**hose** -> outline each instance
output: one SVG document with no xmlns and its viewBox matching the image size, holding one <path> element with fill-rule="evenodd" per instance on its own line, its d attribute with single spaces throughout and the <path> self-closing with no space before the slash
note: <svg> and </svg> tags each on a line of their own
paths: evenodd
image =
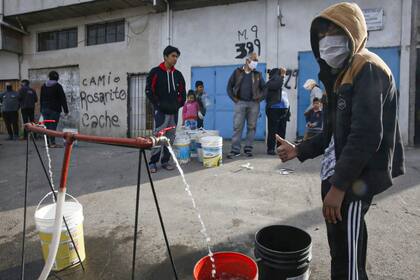
<svg viewBox="0 0 420 280">
<path fill-rule="evenodd" d="M 38 280 L 46 280 L 48 277 L 52 269 L 60 243 L 61 231 L 63 220 L 63 208 L 65 200 L 66 191 L 65 187 L 62 191 L 61 187 L 57 196 L 56 210 L 55 214 L 54 229 L 53 234 L 52 241 L 49 247 L 49 251 L 47 260 L 42 271 L 40 276 L 39 276 Z"/>
</svg>

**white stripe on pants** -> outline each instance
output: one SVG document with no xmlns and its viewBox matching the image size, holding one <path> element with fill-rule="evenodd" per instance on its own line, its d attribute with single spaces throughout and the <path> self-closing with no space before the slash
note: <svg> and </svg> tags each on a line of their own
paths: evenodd
<svg viewBox="0 0 420 280">
<path fill-rule="evenodd" d="M 351 202 L 348 210 L 347 225 L 348 250 L 348 280 L 359 280 L 358 269 L 358 247 L 360 226 L 361 214 L 361 209 L 362 203 L 360 200 L 358 201 Z"/>
</svg>

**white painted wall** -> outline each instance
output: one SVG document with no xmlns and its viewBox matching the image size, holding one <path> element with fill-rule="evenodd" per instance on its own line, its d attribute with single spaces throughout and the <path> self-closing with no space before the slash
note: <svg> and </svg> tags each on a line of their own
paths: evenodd
<svg viewBox="0 0 420 280">
<path fill-rule="evenodd" d="M 267 69 L 283 66 L 289 69 L 298 69 L 298 51 L 311 51 L 309 36 L 310 25 L 314 17 L 329 5 L 342 1 L 326 0 L 308 0 L 304 1 L 286 0 L 280 1 L 280 6 L 284 19 L 285 27 L 279 27 L 277 16 L 277 0 L 260 0 L 260 1 L 213 7 L 175 12 L 173 22 L 173 41 L 175 45 L 180 47 L 182 53 L 178 68 L 183 72 L 188 84 L 190 84 L 191 72 L 191 66 L 203 66 L 237 64 L 244 62 L 234 58 L 236 54 L 234 45 L 238 42 L 237 37 L 238 30 L 248 29 L 253 25 L 257 25 L 262 47 L 260 61 L 267 63 Z M 358 3 L 362 9 L 371 8 L 384 8 L 384 30 L 371 32 L 367 47 L 380 47 L 399 46 L 401 41 L 401 1 L 389 0 L 361 0 L 353 2 Z M 292 118 L 287 127 L 287 138 L 294 139 L 296 135 L 297 117 L 297 91 L 292 88 L 289 92 L 292 114 Z M 408 116 L 407 111 L 402 107 L 402 113 Z M 289 85 L 294 85 L 295 82 L 292 78 Z"/>
<path fill-rule="evenodd" d="M 22 74 L 25 78 L 28 69 L 33 68 L 54 67 L 70 65 L 78 65 L 80 70 L 80 90 L 90 94 L 115 88 L 127 90 L 127 72 L 146 72 L 162 61 L 162 50 L 167 44 L 167 19 L 165 13 L 155 14 L 143 8 L 136 8 L 82 18 L 54 22 L 30 27 L 31 35 L 24 38 L 25 53 Z M 246 29 L 249 37 L 253 36 L 249 29 L 254 25 L 258 25 L 258 37 L 261 42 L 261 52 L 260 61 L 267 63 L 267 68 L 282 66 L 292 69 L 298 69 L 298 51 L 310 51 L 309 30 L 311 21 L 321 10 L 338 1 L 328 0 L 306 0 L 302 1 L 288 0 L 279 1 L 286 27 L 279 27 L 277 19 L 277 0 L 261 0 L 259 1 L 172 12 L 172 44 L 180 48 L 182 53 L 177 66 L 183 73 L 188 87 L 191 83 L 191 66 L 208 66 L 237 64 L 242 63 L 244 59 L 234 59 L 237 54 L 235 45 L 238 41 L 238 31 Z M 363 8 L 385 8 L 384 30 L 371 32 L 367 47 L 401 46 L 401 32 L 408 32 L 408 26 L 402 27 L 402 10 L 406 18 L 409 11 L 409 0 L 358 0 L 356 2 Z M 85 24 L 117 18 L 127 18 L 127 38 L 125 42 L 85 47 Z M 84 114 L 100 116 L 106 112 L 118 116 L 119 127 L 104 128 L 80 127 L 83 132 L 101 135 L 111 134 L 125 137 L 127 129 L 127 100 L 115 100 L 106 104 L 96 103 L 89 104 L 89 109 L 81 108 L 81 120 Z M 79 26 L 79 48 L 46 52 L 36 53 L 36 32 L 74 26 Z M 100 86 L 83 83 L 84 79 L 110 74 L 114 77 L 119 77 L 119 81 L 105 86 Z M 296 132 L 296 116 L 294 116 L 287 129 L 287 138 L 294 139 Z M 289 90 L 292 113 L 297 114 L 296 89 Z M 401 110 L 401 120 L 408 114 L 408 106 L 402 97 Z M 401 65 L 401 85 L 406 82 L 406 68 Z M 408 88 L 401 86 L 402 96 L 408 95 Z M 403 134 L 406 140 L 407 132 L 403 126 Z M 293 78 L 290 84 L 296 83 Z M 403 1 L 405 9 L 401 9 Z"/>
<path fill-rule="evenodd" d="M 18 56 L 17 54 L 4 51 L 0 51 L 0 80 L 7 80 L 18 79 L 19 77 L 19 63 Z"/>
<path fill-rule="evenodd" d="M 127 135 L 127 73 L 147 72 L 153 64 L 157 63 L 155 49 L 160 49 L 161 14 L 155 15 L 144 9 L 132 9 L 108 14 L 102 14 L 89 17 L 61 21 L 33 26 L 29 29 L 31 35 L 24 38 L 24 61 L 22 67 L 22 75 L 26 78 L 29 69 L 60 67 L 71 65 L 78 65 L 80 72 L 80 132 L 99 135 L 111 135 L 123 137 Z M 112 20 L 126 18 L 126 40 L 122 42 L 92 46 L 86 46 L 85 39 L 85 25 L 106 20 Z M 37 33 L 58 28 L 68 28 L 70 27 L 78 27 L 78 36 L 79 44 L 78 48 L 41 52 L 37 52 Z M 105 76 L 105 82 L 101 77 Z M 99 98 L 105 95 L 105 99 Z"/>
</svg>

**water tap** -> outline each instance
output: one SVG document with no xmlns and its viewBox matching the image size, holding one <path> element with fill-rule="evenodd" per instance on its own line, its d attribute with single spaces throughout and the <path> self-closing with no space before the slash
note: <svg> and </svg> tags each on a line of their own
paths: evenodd
<svg viewBox="0 0 420 280">
<path fill-rule="evenodd" d="M 165 135 L 167 132 L 172 130 L 176 128 L 175 126 L 171 126 L 163 129 L 156 133 L 154 137 L 155 145 L 169 145 L 170 141 L 168 137 L 165 136 Z"/>
<path fill-rule="evenodd" d="M 153 142 L 154 142 L 154 146 L 158 146 L 163 145 L 167 146 L 170 142 L 169 138 L 168 138 L 165 136 L 157 136 L 159 137 L 152 136 Z"/>
<path fill-rule="evenodd" d="M 164 136 L 167 132 L 172 130 L 176 128 L 176 126 L 170 126 L 172 127 L 168 127 L 161 130 L 155 134 L 156 137 L 160 137 Z"/>
</svg>

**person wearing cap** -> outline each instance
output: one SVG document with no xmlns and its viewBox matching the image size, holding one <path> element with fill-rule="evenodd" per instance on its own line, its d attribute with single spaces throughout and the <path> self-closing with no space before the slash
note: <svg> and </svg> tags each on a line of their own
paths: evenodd
<svg viewBox="0 0 420 280">
<path fill-rule="evenodd" d="M 18 111 L 20 107 L 19 98 L 19 94 L 15 91 L 10 83 L 6 83 L 6 91 L 0 94 L 0 101 L 2 104 L 2 113 L 3 117 L 9 137 L 8 140 L 18 140 L 19 136 L 18 115 Z"/>
<path fill-rule="evenodd" d="M 21 81 L 21 87 L 19 91 L 19 99 L 21 106 L 21 112 L 23 123 L 26 123 L 35 122 L 35 105 L 38 101 L 37 93 L 34 89 L 30 88 L 30 84 L 29 80 L 25 80 L 27 79 Z M 24 139 L 28 138 L 27 137 L 27 132 L 25 128 L 24 133 Z"/>
<path fill-rule="evenodd" d="M 149 101 L 153 104 L 154 110 L 154 124 L 156 133 L 166 128 L 177 126 L 179 109 L 184 106 L 186 99 L 186 92 L 185 81 L 182 73 L 174 68 L 181 53 L 178 48 L 171 46 L 167 46 L 163 52 L 164 61 L 158 66 L 151 69 L 148 75 L 146 85 L 146 95 Z M 150 170 L 153 174 L 157 172 L 157 163 L 161 160 L 161 167 L 166 170 L 173 170 L 174 168 L 169 162 L 170 158 L 170 154 L 167 146 L 155 147 L 151 152 L 151 156 L 149 164 Z M 166 135 L 173 144 L 175 137 L 175 129 L 167 131 Z M 163 155 L 161 158 L 161 151 L 163 147 Z"/>
<path fill-rule="evenodd" d="M 258 63 L 258 55 L 255 53 L 251 53 L 246 59 L 244 66 L 235 69 L 228 82 L 227 89 L 228 96 L 231 98 L 234 103 L 234 122 L 231 151 L 228 155 L 228 158 L 233 158 L 241 155 L 241 142 L 243 129 L 246 121 L 247 125 L 247 132 L 244 152 L 247 157 L 252 157 L 253 143 L 255 136 L 258 117 L 260 113 L 260 102 L 265 98 L 264 94 L 265 82 L 262 76 L 262 73 L 256 70 Z"/>
<path fill-rule="evenodd" d="M 305 83 L 303 87 L 310 92 L 310 103 L 306 110 L 305 109 L 305 113 L 309 112 L 312 108 L 314 98 L 319 98 L 317 99 L 322 100 L 323 94 L 323 92 L 315 80 L 311 79 L 308 79 Z"/>
<path fill-rule="evenodd" d="M 278 153 L 282 161 L 287 161 L 297 157 L 301 162 L 323 155 L 321 163 L 321 191 L 323 204 L 322 212 L 326 222 L 327 234 L 331 258 L 331 280 L 368 280 L 366 267 L 368 235 L 365 218 L 374 196 L 385 191 L 393 185 L 393 179 L 405 173 L 403 142 L 400 133 L 398 119 L 398 94 L 395 80 L 389 67 L 381 58 L 366 48 L 368 35 L 366 23 L 363 12 L 357 4 L 343 2 L 329 7 L 313 20 L 310 31 L 312 51 L 320 67 L 319 77 L 326 89 L 326 101 L 323 107 L 323 132 L 297 146 L 279 137 Z"/>
<path fill-rule="evenodd" d="M 196 81 L 195 86 L 195 91 L 196 99 L 199 105 L 198 119 L 197 122 L 197 128 L 204 128 L 204 120 L 206 113 L 208 102 L 208 97 L 206 93 L 204 91 L 204 82 L 202 81 Z"/>
</svg>

